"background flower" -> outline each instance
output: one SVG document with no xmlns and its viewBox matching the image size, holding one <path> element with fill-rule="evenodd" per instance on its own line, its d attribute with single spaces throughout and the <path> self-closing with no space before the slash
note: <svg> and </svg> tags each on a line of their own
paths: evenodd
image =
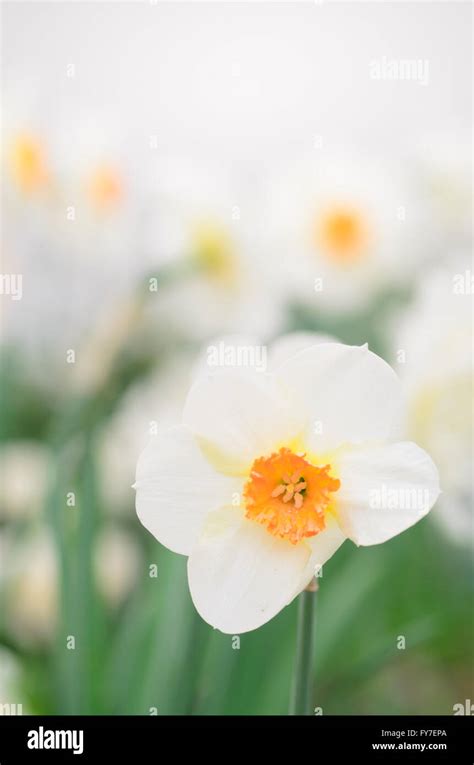
<svg viewBox="0 0 474 765">
<path fill-rule="evenodd" d="M 1 506 L 3 518 L 20 519 L 26 516 L 33 516 L 38 513 L 44 502 L 50 476 L 51 464 L 51 456 L 46 447 L 35 441 L 18 441 L 7 443 L 0 452 L 2 472 Z"/>
<path fill-rule="evenodd" d="M 456 262 L 460 270 L 446 270 L 433 273 L 420 285 L 417 300 L 405 316 L 395 340 L 401 374 L 408 403 L 405 426 L 406 432 L 432 454 L 439 468 L 443 492 L 439 504 L 439 510 L 436 514 L 446 529 L 458 542 L 469 544 L 472 528 L 472 510 L 470 500 L 472 464 L 472 422 L 473 388 L 472 365 L 466 351 L 471 345 L 472 336 L 471 325 L 472 302 L 471 277 L 467 259 L 453 259 L 453 266 Z"/>
<path fill-rule="evenodd" d="M 268 204 L 262 223 L 264 235 L 273 237 L 270 242 L 264 242 L 264 249 L 270 249 L 279 258 L 279 268 L 272 271 L 275 282 L 283 280 L 283 296 L 288 300 L 298 300 L 325 311 L 344 312 L 364 304 L 389 285 L 402 284 L 420 261 L 420 240 L 416 233 L 420 215 L 416 200 L 400 167 L 366 156 L 357 158 L 320 148 L 307 157 L 269 187 Z"/>
<path fill-rule="evenodd" d="M 16 636 L 19 642 L 28 646 L 49 643 L 53 638 L 57 624 L 58 608 L 58 571 L 55 548 L 50 534 L 42 529 L 22 539 L 10 539 L 7 545 L 6 558 L 3 563 L 4 573 L 4 581 L 6 586 L 7 620 L 8 629 Z"/>
<path fill-rule="evenodd" d="M 196 338 L 200 338 L 224 331 L 257 331 L 267 336 L 274 331 L 281 316 L 280 308 L 270 291 L 272 285 L 266 282 L 265 254 L 255 237 L 255 203 L 236 167 L 228 168 L 226 172 L 209 161 L 205 169 L 196 164 L 192 158 L 174 157 L 159 157 L 154 161 L 153 205 L 148 236 L 148 249 L 155 254 L 157 262 L 186 263 L 193 272 L 191 278 L 177 283 L 159 303 L 157 321 L 163 321 L 164 316 Z"/>
</svg>

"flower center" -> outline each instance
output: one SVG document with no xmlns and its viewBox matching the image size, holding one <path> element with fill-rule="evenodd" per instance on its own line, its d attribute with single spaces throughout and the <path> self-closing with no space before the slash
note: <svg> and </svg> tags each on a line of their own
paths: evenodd
<svg viewBox="0 0 474 765">
<path fill-rule="evenodd" d="M 329 259 L 342 263 L 351 263 L 357 260 L 366 253 L 369 242 L 369 231 L 363 214 L 359 211 L 348 206 L 333 206 L 317 219 L 315 231 L 315 244 Z"/>
<path fill-rule="evenodd" d="M 221 282 L 228 283 L 233 282 L 235 275 L 235 254 L 233 241 L 225 227 L 215 222 L 201 222 L 193 226 L 191 244 L 193 257 L 208 274 Z"/>
<path fill-rule="evenodd" d="M 123 186 L 121 178 L 115 168 L 106 164 L 103 164 L 95 169 L 89 180 L 88 187 L 89 198 L 93 206 L 100 212 L 107 212 L 118 206 L 123 196 Z"/>
<path fill-rule="evenodd" d="M 15 181 L 23 192 L 29 193 L 37 190 L 47 183 L 47 175 L 45 158 L 42 146 L 34 137 L 25 134 L 17 136 L 12 146 L 10 158 L 11 171 Z"/>
<path fill-rule="evenodd" d="M 314 536 L 325 528 L 325 513 L 329 508 L 331 500 L 330 493 L 338 490 L 341 482 L 329 475 L 330 465 L 316 467 L 287 448 L 281 448 L 278 452 L 255 460 L 252 466 L 249 479 L 244 488 L 244 495 L 246 510 L 246 517 L 264 525 L 271 534 L 289 541 L 294 545 L 306 537 Z"/>
</svg>

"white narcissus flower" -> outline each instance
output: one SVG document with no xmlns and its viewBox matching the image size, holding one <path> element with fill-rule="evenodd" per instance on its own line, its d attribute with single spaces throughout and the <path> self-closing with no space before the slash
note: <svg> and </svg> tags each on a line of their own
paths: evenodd
<svg viewBox="0 0 474 765">
<path fill-rule="evenodd" d="M 47 139 L 47 124 L 40 106 L 37 92 L 27 86 L 25 82 L 15 81 L 15 87 L 6 86 L 3 93 L 4 117 L 2 124 L 2 144 L 0 148 L 0 160 L 2 167 L 4 182 L 2 191 L 4 204 L 10 202 L 17 203 L 21 201 L 23 208 L 28 200 L 44 201 L 49 192 L 53 169 L 51 161 L 50 143 Z"/>
<path fill-rule="evenodd" d="M 141 236 L 146 208 L 146 200 L 131 170 L 124 144 L 109 131 L 99 136 L 96 123 L 91 123 L 89 132 L 83 124 L 78 132 L 69 125 L 58 136 L 20 123 L 7 138 L 2 159 L 7 180 L 5 200 L 8 206 L 3 240 L 7 272 L 22 275 L 23 290 L 19 304 L 10 300 L 3 310 L 4 338 L 25 356 L 32 375 L 50 389 L 65 375 L 64 356 L 66 349 L 87 346 L 96 324 L 130 298 L 149 269 L 149 254 L 145 253 Z"/>
<path fill-rule="evenodd" d="M 429 456 L 413 443 L 389 441 L 400 410 L 400 384 L 391 367 L 365 347 L 352 347 L 335 343 L 325 343 L 303 349 L 263 375 L 243 368 L 221 369 L 214 374 L 197 376 L 184 406 L 183 423 L 154 437 L 139 459 L 135 486 L 137 513 L 142 523 L 166 547 L 188 557 L 189 586 L 196 609 L 207 622 L 224 633 L 237 634 L 258 628 L 278 613 L 304 589 L 317 571 L 348 537 L 359 545 L 371 545 L 386 541 L 418 521 L 431 509 L 439 493 L 437 470 Z"/>
<path fill-rule="evenodd" d="M 415 157 L 416 180 L 419 185 L 419 193 L 425 207 L 425 214 L 428 224 L 426 235 L 434 253 L 442 259 L 445 255 L 447 247 L 471 248 L 472 241 L 472 137 L 461 134 L 425 137 Z"/>
<path fill-rule="evenodd" d="M 394 346 L 406 399 L 404 431 L 432 454 L 438 467 L 444 491 L 434 514 L 454 541 L 464 545 L 472 543 L 473 518 L 472 507 L 472 443 L 473 421 L 472 317 L 472 273 L 469 260 L 452 257 L 453 270 L 438 269 L 420 283 L 416 299 L 400 322 L 396 332 Z"/>
<path fill-rule="evenodd" d="M 372 158 L 361 161 L 350 156 L 327 154 L 320 148 L 308 156 L 283 177 L 275 180 L 269 193 L 267 210 L 261 217 L 262 248 L 272 253 L 268 280 L 285 300 L 295 299 L 324 312 L 339 313 L 361 308 L 383 289 L 401 283 L 413 272 L 419 247 L 416 235 L 419 222 L 419 213 L 408 184 L 398 168 L 379 166 Z M 275 259 L 279 269 L 274 268 Z"/>
<path fill-rule="evenodd" d="M 175 263 L 187 263 L 196 269 L 191 278 L 179 281 L 161 295 L 156 307 L 159 317 L 168 322 L 171 315 L 175 324 L 189 335 L 201 339 L 217 332 L 233 331 L 236 326 L 245 333 L 256 327 L 261 334 L 267 335 L 274 331 L 281 318 L 281 310 L 266 280 L 267 269 L 264 265 L 265 254 L 255 243 L 255 237 L 248 234 L 249 222 L 253 217 L 256 204 L 255 198 L 235 173 L 217 168 L 205 169 L 177 158 L 160 157 L 156 165 L 155 207 L 148 230 L 147 249 L 156 257 L 149 267 Z M 189 313 L 189 304 L 194 306 L 193 312 Z"/>
</svg>

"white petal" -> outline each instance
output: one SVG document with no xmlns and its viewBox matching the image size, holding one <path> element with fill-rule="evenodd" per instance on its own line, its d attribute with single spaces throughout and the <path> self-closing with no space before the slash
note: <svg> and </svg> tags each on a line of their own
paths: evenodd
<svg viewBox="0 0 474 765">
<path fill-rule="evenodd" d="M 241 482 L 218 473 L 203 456 L 193 434 L 182 425 L 154 436 L 139 458 L 136 477 L 136 510 L 142 524 L 164 545 L 175 552 L 187 555 L 196 541 L 207 513 L 232 501 L 234 492 L 241 492 Z"/>
<path fill-rule="evenodd" d="M 245 518 L 241 510 L 234 508 L 224 508 L 210 517 L 198 544 L 188 559 L 188 573 L 190 592 L 196 608 L 204 620 L 224 633 L 238 634 L 258 628 L 272 618 L 295 597 L 310 555 L 310 547 L 304 543 L 294 545 L 273 536 L 257 523 Z"/>
<path fill-rule="evenodd" d="M 303 590 L 309 583 L 314 576 L 322 575 L 321 568 L 347 539 L 347 535 L 343 533 L 338 523 L 331 514 L 326 514 L 326 526 L 324 530 L 313 537 L 308 538 L 304 541 L 311 547 L 311 554 L 296 593 L 297 594 Z"/>
<path fill-rule="evenodd" d="M 247 370 L 234 369 L 222 371 L 218 374 L 199 378 L 191 388 L 185 405 L 183 418 L 184 422 L 202 441 L 210 458 L 214 458 L 220 469 L 230 472 L 241 473 L 248 470 L 255 459 L 263 455 L 270 454 L 299 434 L 302 428 L 302 422 L 294 408 L 290 407 L 276 387 L 272 375 L 251 373 Z"/>
<path fill-rule="evenodd" d="M 336 495 L 336 511 L 343 532 L 358 545 L 370 545 L 384 542 L 408 528 L 429 512 L 439 495 L 439 482 L 437 468 L 427 453 L 411 442 L 402 442 L 383 446 L 356 448 L 341 454 L 336 468 L 342 485 Z"/>
<path fill-rule="evenodd" d="M 360 443 L 365 441 L 387 439 L 398 419 L 401 407 L 401 384 L 395 373 L 389 365 L 365 346 L 361 347 L 338 344 L 319 344 L 299 353 L 277 370 L 276 374 L 283 387 L 300 405 L 307 412 L 307 443 L 312 452 L 321 453 L 329 451 L 344 443 Z"/>
<path fill-rule="evenodd" d="M 299 331 L 300 332 L 292 332 L 279 337 L 271 344 L 269 351 L 269 367 L 272 371 L 286 362 L 298 353 L 311 347 L 323 343 L 336 343 L 337 339 L 329 335 L 321 334 L 323 333 Z"/>
</svg>

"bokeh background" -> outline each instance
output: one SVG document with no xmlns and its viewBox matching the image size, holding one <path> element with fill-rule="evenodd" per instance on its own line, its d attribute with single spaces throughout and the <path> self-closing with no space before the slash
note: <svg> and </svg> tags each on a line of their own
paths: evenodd
<svg viewBox="0 0 474 765">
<path fill-rule="evenodd" d="M 24 713 L 101 714 L 287 714 L 295 640 L 295 604 L 239 642 L 208 627 L 194 611 L 186 584 L 185 558 L 169 553 L 138 524 L 132 487 L 137 457 L 153 426 L 176 422 L 201 349 L 222 334 L 251 336 L 266 343 L 288 331 L 327 333 L 347 343 L 365 344 L 391 362 L 403 380 L 407 401 L 404 432 L 429 451 L 440 469 L 443 494 L 430 516 L 406 533 L 379 547 L 358 549 L 348 541 L 325 567 L 319 594 L 314 703 L 326 714 L 450 714 L 473 697 L 472 458 L 472 323 L 471 205 L 472 137 L 471 5 L 467 3 L 3 2 L 2 7 L 2 275 L 22 276 L 20 293 L 2 276 L 0 587 L 0 702 Z"/>
</svg>

